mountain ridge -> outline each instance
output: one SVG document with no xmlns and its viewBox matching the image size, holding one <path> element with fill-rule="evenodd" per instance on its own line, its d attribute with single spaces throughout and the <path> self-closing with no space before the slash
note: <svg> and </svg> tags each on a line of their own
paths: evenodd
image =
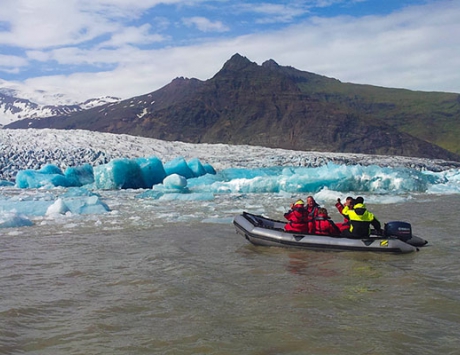
<svg viewBox="0 0 460 355">
<path fill-rule="evenodd" d="M 14 90 L 9 90 L 4 88 L 0 90 L 0 127 L 22 119 L 29 119 L 44 118 L 54 116 L 62 116 L 70 114 L 70 113 L 82 111 L 109 103 L 120 101 L 120 99 L 115 97 L 107 96 L 96 98 L 88 99 L 81 103 L 69 104 L 57 104 L 53 105 L 49 104 L 40 104 L 28 99 L 23 98 L 16 96 L 18 93 Z"/>
<path fill-rule="evenodd" d="M 459 95 L 446 93 L 429 93 L 345 83 L 338 80 L 280 65 L 271 59 L 259 65 L 240 55 L 235 53 L 212 78 L 204 81 L 179 77 L 159 90 L 143 95 L 64 116 L 14 122 L 7 128 L 30 128 L 84 129 L 115 133 L 122 133 L 166 140 L 174 140 L 192 143 L 212 143 L 245 144 L 296 150 L 317 150 L 321 151 L 410 156 L 451 160 L 460 160 L 460 146 L 456 139 L 444 139 L 460 131 L 458 120 L 460 109 Z M 451 125 L 451 132 L 443 132 L 443 127 L 425 127 L 429 121 Z"/>
</svg>

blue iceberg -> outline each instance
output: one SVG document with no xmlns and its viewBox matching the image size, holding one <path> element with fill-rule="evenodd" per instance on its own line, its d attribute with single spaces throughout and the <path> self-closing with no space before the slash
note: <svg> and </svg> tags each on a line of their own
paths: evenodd
<svg viewBox="0 0 460 355">
<path fill-rule="evenodd" d="M 8 197 L 0 195 L 0 213 L 9 215 L 12 213 L 21 216 L 43 216 L 53 214 L 65 214 L 68 212 L 74 214 L 102 214 L 110 211 L 109 206 L 101 200 L 100 196 L 86 189 L 74 187 L 64 191 L 58 196 L 54 193 L 45 191 L 36 193 L 32 195 L 23 195 Z"/>
<path fill-rule="evenodd" d="M 33 222 L 27 217 L 23 215 L 16 212 L 4 212 L 0 211 L 0 228 L 14 228 L 28 226 L 32 226 Z"/>
<path fill-rule="evenodd" d="M 50 164 L 45 166 L 39 170 L 33 170 L 29 169 L 19 171 L 16 177 L 16 187 L 21 188 L 42 188 L 91 186 L 96 189 L 109 190 L 151 188 L 157 184 L 161 184 L 166 177 L 174 174 L 182 176 L 186 179 L 216 173 L 213 167 L 208 164 L 203 165 L 197 158 L 192 159 L 187 163 L 184 158 L 180 157 L 173 160 L 163 165 L 160 159 L 154 156 L 153 157 L 132 159 L 124 158 L 115 159 L 106 164 L 93 167 L 88 164 L 75 167 L 68 167 L 64 173 L 57 166 Z"/>
<path fill-rule="evenodd" d="M 34 170 L 28 169 L 19 171 L 16 177 L 16 187 L 23 188 L 39 188 L 44 187 L 48 188 L 57 187 L 69 187 L 73 185 L 70 180 L 65 177 L 61 169 L 54 165 L 50 164 L 45 166 L 39 170 Z"/>
</svg>

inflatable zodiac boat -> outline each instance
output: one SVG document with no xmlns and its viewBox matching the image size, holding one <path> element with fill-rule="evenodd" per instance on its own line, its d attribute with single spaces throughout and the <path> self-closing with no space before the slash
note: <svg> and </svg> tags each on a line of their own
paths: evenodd
<svg viewBox="0 0 460 355">
<path fill-rule="evenodd" d="M 372 235 L 364 239 L 354 239 L 339 237 L 325 236 L 296 233 L 284 231 L 285 222 L 274 220 L 258 215 L 243 212 L 243 214 L 235 216 L 233 222 L 237 232 L 254 245 L 271 246 L 291 247 L 314 250 L 353 251 L 364 251 L 398 253 L 407 253 L 418 251 L 418 247 L 424 246 L 428 242 L 420 237 L 412 235 L 411 225 L 406 222 L 398 222 L 400 221 L 386 223 L 383 236 Z"/>
</svg>

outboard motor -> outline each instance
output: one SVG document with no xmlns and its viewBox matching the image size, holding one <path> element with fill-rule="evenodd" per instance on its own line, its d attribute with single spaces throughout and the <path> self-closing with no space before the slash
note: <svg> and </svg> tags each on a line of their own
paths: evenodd
<svg viewBox="0 0 460 355">
<path fill-rule="evenodd" d="M 411 224 L 406 222 L 398 221 L 393 221 L 385 224 L 384 230 L 385 236 L 393 236 L 398 238 L 402 240 L 403 241 L 407 241 L 412 238 L 412 233 Z"/>
</svg>

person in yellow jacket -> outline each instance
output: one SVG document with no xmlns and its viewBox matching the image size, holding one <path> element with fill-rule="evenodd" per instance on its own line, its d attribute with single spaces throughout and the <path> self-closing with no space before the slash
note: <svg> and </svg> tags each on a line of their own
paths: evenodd
<svg viewBox="0 0 460 355">
<path fill-rule="evenodd" d="M 342 213 L 345 217 L 349 219 L 350 229 L 342 231 L 341 236 L 349 238 L 360 239 L 369 237 L 370 233 L 370 227 L 371 225 L 376 229 L 378 233 L 382 232 L 380 223 L 376 217 L 372 213 L 367 210 L 362 197 L 357 197 L 354 202 L 352 210 L 346 206 L 343 208 Z"/>
</svg>

